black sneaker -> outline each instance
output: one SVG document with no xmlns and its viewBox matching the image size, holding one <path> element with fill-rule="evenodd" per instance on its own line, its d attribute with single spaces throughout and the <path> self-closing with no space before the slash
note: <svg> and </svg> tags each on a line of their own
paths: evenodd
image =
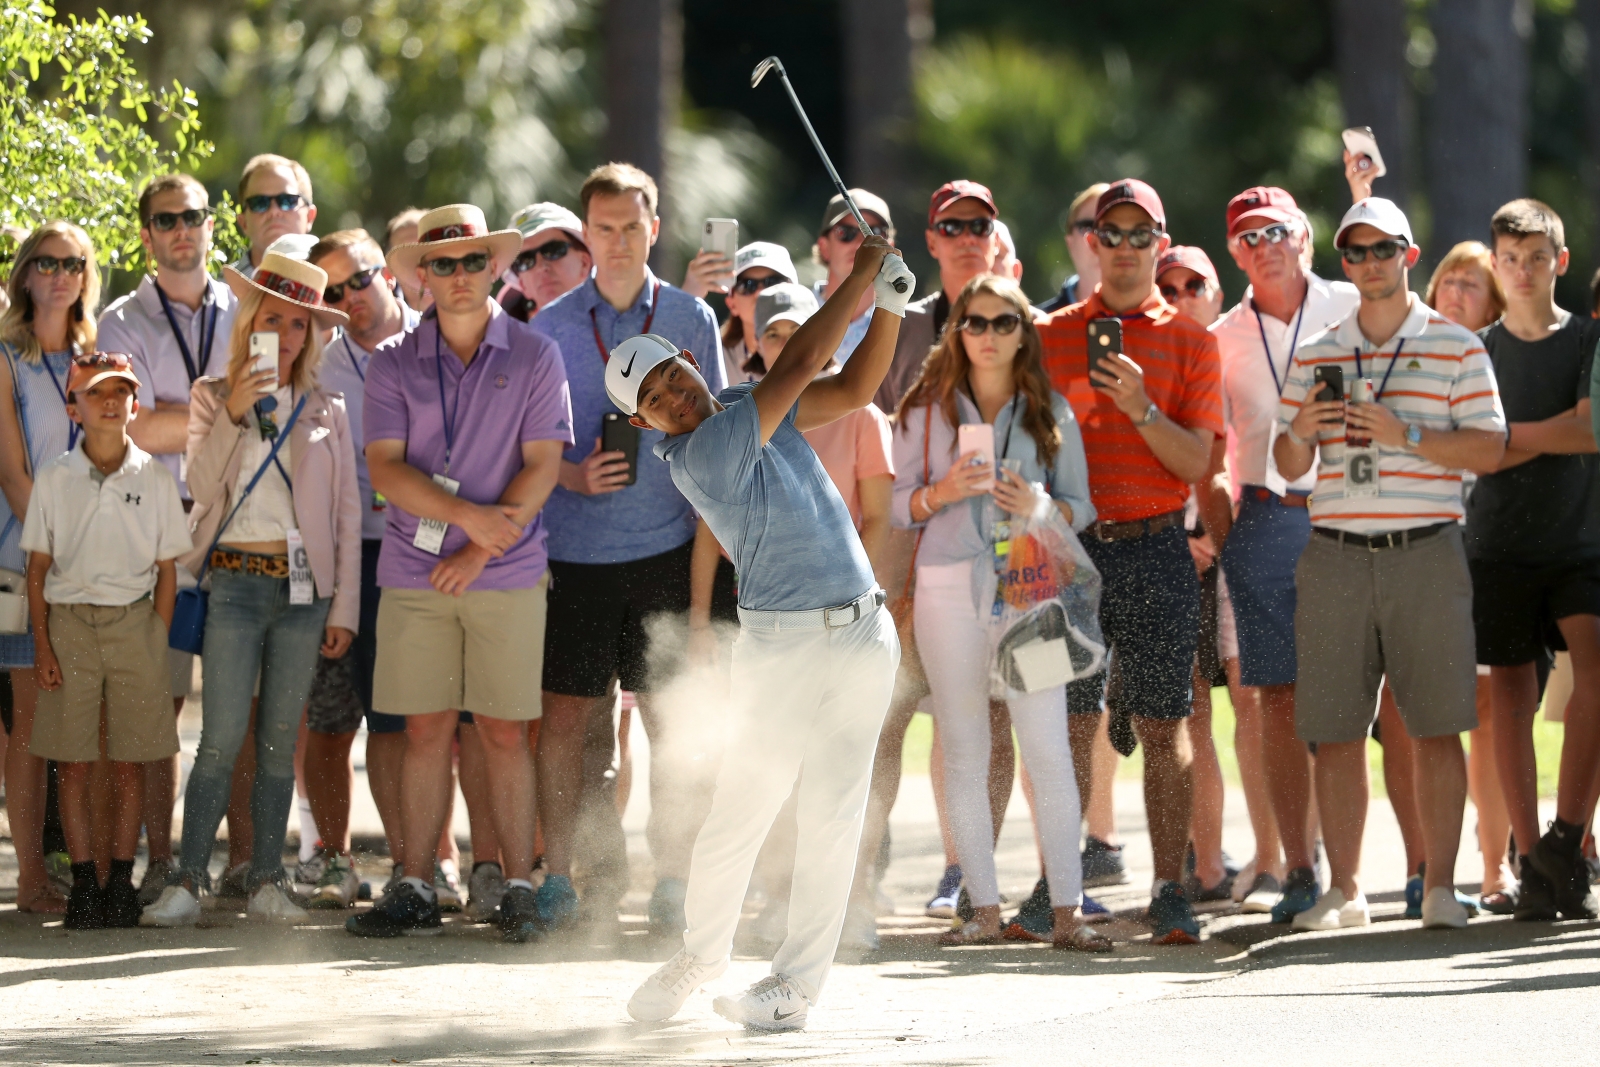
<svg viewBox="0 0 1600 1067">
<path fill-rule="evenodd" d="M 427 899 L 409 882 L 401 881 L 395 888 L 386 894 L 380 902 L 369 911 L 348 918 L 345 925 L 347 932 L 360 937 L 390 938 L 405 936 L 426 936 L 438 934 L 442 928 L 442 913 L 437 899 Z"/>
<path fill-rule="evenodd" d="M 1083 885 L 1087 887 L 1095 887 L 1126 884 L 1129 880 L 1124 864 L 1121 846 L 1113 846 L 1091 835 L 1087 837 L 1081 857 Z"/>
<path fill-rule="evenodd" d="M 97 930 L 107 927 L 103 891 L 93 880 L 75 879 L 69 893 L 64 920 L 64 928 L 72 930 Z"/>
<path fill-rule="evenodd" d="M 525 943 L 542 939 L 545 935 L 539 921 L 539 911 L 534 891 L 524 886 L 508 886 L 497 910 L 495 921 L 506 943 Z"/>
<path fill-rule="evenodd" d="M 1526 859 L 1549 883 L 1553 891 L 1554 903 L 1562 919 L 1592 921 L 1600 917 L 1600 905 L 1590 887 L 1588 869 L 1579 848 L 1567 846 L 1557 838 L 1553 829 L 1542 836 Z"/>
<path fill-rule="evenodd" d="M 1515 921 L 1528 922 L 1554 922 L 1558 916 L 1554 887 L 1530 861 L 1528 855 L 1519 859 L 1519 884 L 1516 907 L 1513 913 Z"/>
<path fill-rule="evenodd" d="M 114 875 L 102 893 L 104 921 L 107 928 L 129 928 L 138 926 L 142 910 L 139 891 L 130 880 L 117 880 Z"/>
</svg>

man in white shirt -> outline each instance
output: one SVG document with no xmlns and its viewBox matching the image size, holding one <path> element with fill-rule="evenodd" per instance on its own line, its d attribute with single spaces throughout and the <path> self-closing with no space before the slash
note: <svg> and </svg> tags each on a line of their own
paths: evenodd
<svg viewBox="0 0 1600 1067">
<path fill-rule="evenodd" d="M 1289 870 L 1277 901 L 1267 904 L 1280 888 L 1274 871 L 1261 866 L 1245 897 L 1252 911 L 1271 907 L 1273 922 L 1285 922 L 1317 901 L 1318 887 L 1307 824 L 1311 792 L 1309 754 L 1294 730 L 1296 564 L 1311 534 L 1306 500 L 1317 479 L 1314 466 L 1292 482 L 1280 475 L 1271 454 L 1283 386 L 1296 345 L 1350 314 L 1360 300 L 1354 285 L 1322 280 L 1303 265 L 1302 257 L 1310 242 L 1310 232 L 1292 196 L 1282 188 L 1256 186 L 1233 197 L 1226 209 L 1230 253 L 1251 282 L 1240 302 L 1211 327 L 1221 354 L 1224 412 L 1229 430 L 1228 467 L 1239 490 L 1237 519 L 1216 492 L 1201 497 L 1205 522 L 1220 553 L 1237 635 L 1242 724 L 1260 724 L 1266 782 Z M 1265 864 L 1277 857 L 1257 857 Z"/>
</svg>

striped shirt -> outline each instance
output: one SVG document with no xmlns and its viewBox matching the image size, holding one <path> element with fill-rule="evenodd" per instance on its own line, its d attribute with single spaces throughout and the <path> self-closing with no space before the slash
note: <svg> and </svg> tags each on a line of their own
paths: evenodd
<svg viewBox="0 0 1600 1067">
<path fill-rule="evenodd" d="M 1121 317 L 1124 353 L 1144 371 L 1144 390 L 1165 416 L 1185 428 L 1221 435 L 1224 431 L 1220 382 L 1220 362 L 1216 339 L 1196 321 L 1181 314 L 1155 292 L 1134 311 L 1119 316 L 1103 304 L 1098 286 L 1087 300 L 1051 314 L 1037 324 L 1043 345 L 1043 365 L 1054 389 L 1068 400 L 1080 425 L 1088 466 L 1091 496 L 1099 521 L 1124 523 L 1184 509 L 1189 487 L 1163 466 L 1132 421 L 1088 377 L 1087 323 L 1092 318 Z"/>
<path fill-rule="evenodd" d="M 1316 367 L 1334 365 L 1342 367 L 1347 396 L 1356 377 L 1371 379 L 1376 397 L 1403 422 L 1438 431 L 1472 429 L 1504 433 L 1508 428 L 1488 356 L 1478 336 L 1444 318 L 1413 295 L 1409 313 L 1393 339 L 1376 348 L 1363 337 L 1357 319 L 1358 311 L 1301 344 L 1290 367 L 1279 409 L 1279 433 L 1285 432 L 1313 388 Z M 1379 495 L 1346 500 L 1343 493 L 1344 441 L 1342 430 L 1320 436 L 1320 469 L 1310 503 L 1312 525 L 1362 534 L 1383 533 L 1463 520 L 1462 471 L 1447 469 L 1403 448 L 1379 447 Z"/>
</svg>

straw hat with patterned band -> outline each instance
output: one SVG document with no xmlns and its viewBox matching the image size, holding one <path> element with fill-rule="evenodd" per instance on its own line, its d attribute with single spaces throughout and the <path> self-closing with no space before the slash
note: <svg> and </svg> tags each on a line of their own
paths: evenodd
<svg viewBox="0 0 1600 1067">
<path fill-rule="evenodd" d="M 319 267 L 281 253 L 268 251 L 263 257 L 253 276 L 247 277 L 231 266 L 223 267 L 224 278 L 237 297 L 242 299 L 254 289 L 310 310 L 318 326 L 325 328 L 346 325 L 349 317 L 342 311 L 326 307 L 323 302 L 323 292 L 327 285 L 327 273 Z"/>
<path fill-rule="evenodd" d="M 492 258 L 498 260 L 500 269 L 508 267 L 522 248 L 523 234 L 516 228 L 490 231 L 481 208 L 468 204 L 455 204 L 434 209 L 424 214 L 418 222 L 418 241 L 399 245 L 390 250 L 387 257 L 388 266 L 397 277 L 406 278 L 412 277 L 424 254 L 471 245 L 487 245 Z"/>
</svg>

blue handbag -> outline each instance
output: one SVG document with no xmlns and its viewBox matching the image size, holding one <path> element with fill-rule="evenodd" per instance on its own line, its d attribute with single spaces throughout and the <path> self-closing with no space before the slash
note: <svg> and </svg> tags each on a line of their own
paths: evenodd
<svg viewBox="0 0 1600 1067">
<path fill-rule="evenodd" d="M 209 597 L 209 593 L 200 588 L 210 564 L 210 558 L 220 541 L 221 536 L 248 496 L 274 461 L 280 448 L 287 439 L 306 402 L 305 395 L 296 405 L 287 423 L 279 433 L 268 455 L 218 530 L 202 561 L 202 567 L 195 587 L 181 590 L 177 592 L 169 634 L 169 647 L 197 655 L 202 653 Z"/>
</svg>

